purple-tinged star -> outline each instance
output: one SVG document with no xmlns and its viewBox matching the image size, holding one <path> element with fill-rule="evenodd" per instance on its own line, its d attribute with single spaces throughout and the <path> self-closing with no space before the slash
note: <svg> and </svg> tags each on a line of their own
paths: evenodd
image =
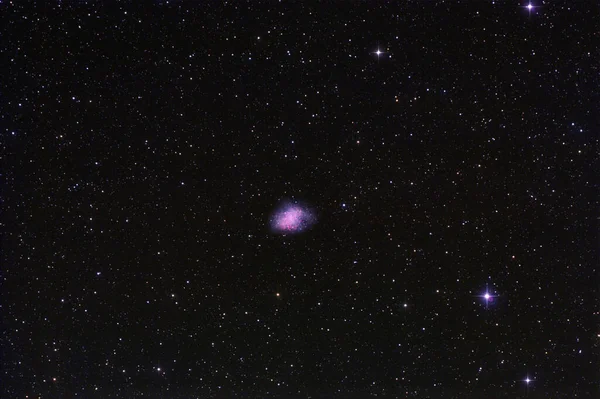
<svg viewBox="0 0 600 399">
<path fill-rule="evenodd" d="M 486 308 L 487 308 L 489 304 L 493 303 L 494 301 L 498 296 L 491 292 L 486 283 L 486 287 L 485 291 L 481 294 L 476 296 L 480 298 L 484 301 Z"/>
<path fill-rule="evenodd" d="M 521 7 L 527 10 L 528 14 L 531 15 L 531 13 L 535 11 L 539 6 L 537 6 L 529 2 L 529 3 Z"/>
<path fill-rule="evenodd" d="M 494 301 L 497 296 L 491 294 L 491 293 L 487 291 L 483 294 L 478 296 L 484 300 L 486 307 L 487 308 L 489 304 L 490 304 Z"/>
</svg>

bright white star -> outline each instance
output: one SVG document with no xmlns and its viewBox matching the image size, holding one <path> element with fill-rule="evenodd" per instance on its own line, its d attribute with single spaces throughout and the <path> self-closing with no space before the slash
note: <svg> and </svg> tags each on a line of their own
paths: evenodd
<svg viewBox="0 0 600 399">
<path fill-rule="evenodd" d="M 487 302 L 490 302 L 494 300 L 497 296 L 492 294 L 488 291 L 487 290 L 482 294 L 478 296 L 483 299 Z"/>
<path fill-rule="evenodd" d="M 490 291 L 486 283 L 486 288 L 484 292 L 475 296 L 477 297 L 481 299 L 482 299 L 485 304 L 486 310 L 488 307 L 488 305 L 493 304 L 496 298 L 498 298 L 498 295 L 493 292 L 495 291 Z"/>
<path fill-rule="evenodd" d="M 537 8 L 541 7 L 542 6 L 537 6 L 529 2 L 529 3 L 521 7 L 527 10 L 528 14 L 530 15 L 535 12 Z"/>
<path fill-rule="evenodd" d="M 386 55 L 386 51 L 381 50 L 378 46 L 376 50 L 371 53 L 375 55 L 376 55 L 378 59 L 384 55 L 385 53 Z"/>
</svg>

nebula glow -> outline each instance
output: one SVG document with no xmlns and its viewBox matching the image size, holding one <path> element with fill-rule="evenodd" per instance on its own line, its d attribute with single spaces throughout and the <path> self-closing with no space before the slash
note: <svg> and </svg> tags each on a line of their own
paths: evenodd
<svg viewBox="0 0 600 399">
<path fill-rule="evenodd" d="M 274 232 L 285 234 L 291 234 L 301 232 L 309 228 L 314 223 L 315 219 L 314 215 L 308 209 L 297 204 L 293 204 L 291 205 L 286 205 L 274 213 L 271 219 L 271 227 Z"/>
</svg>

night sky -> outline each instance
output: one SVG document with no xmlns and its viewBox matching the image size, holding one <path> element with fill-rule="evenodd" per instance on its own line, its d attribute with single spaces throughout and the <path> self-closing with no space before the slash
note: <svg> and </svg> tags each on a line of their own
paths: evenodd
<svg viewBox="0 0 600 399">
<path fill-rule="evenodd" d="M 600 119 L 600 5 L 594 1 L 480 1 L 368 1 L 279 2 L 155 1 L 128 5 L 96 1 L 0 1 L 0 109 L 2 232 L 0 398 L 180 399 L 203 398 L 600 398 L 600 335 L 598 210 Z"/>
</svg>

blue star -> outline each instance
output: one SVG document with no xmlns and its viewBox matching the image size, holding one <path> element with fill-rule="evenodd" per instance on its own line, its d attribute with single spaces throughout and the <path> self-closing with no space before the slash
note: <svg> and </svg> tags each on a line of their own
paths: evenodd
<svg viewBox="0 0 600 399">
<path fill-rule="evenodd" d="M 493 302 L 498 296 L 491 292 L 490 291 L 487 284 L 486 283 L 486 288 L 483 294 L 477 295 L 477 297 L 481 298 L 484 300 L 486 308 L 487 308 L 489 304 Z"/>
</svg>

